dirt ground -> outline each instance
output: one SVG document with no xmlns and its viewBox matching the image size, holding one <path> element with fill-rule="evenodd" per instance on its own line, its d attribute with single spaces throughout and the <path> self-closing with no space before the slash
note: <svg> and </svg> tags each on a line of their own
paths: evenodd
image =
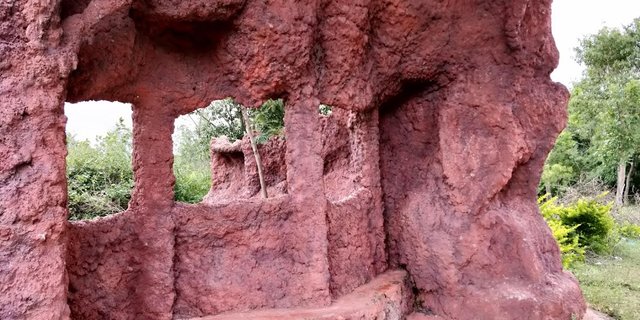
<svg viewBox="0 0 640 320">
<path fill-rule="evenodd" d="M 614 319 L 610 317 L 605 314 L 595 310 L 589 308 L 583 319 L 584 320 L 612 320 Z"/>
</svg>

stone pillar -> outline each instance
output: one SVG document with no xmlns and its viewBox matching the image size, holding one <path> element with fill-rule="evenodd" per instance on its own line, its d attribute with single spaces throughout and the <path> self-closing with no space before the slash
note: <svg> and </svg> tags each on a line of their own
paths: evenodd
<svg viewBox="0 0 640 320">
<path fill-rule="evenodd" d="M 142 256 L 135 297 L 139 303 L 136 319 L 171 319 L 173 302 L 175 297 L 173 272 L 174 246 L 174 222 L 171 215 L 174 194 L 173 189 L 175 181 L 173 171 L 172 135 L 175 118 L 162 107 L 162 99 L 141 96 L 134 106 L 133 115 L 133 165 L 135 181 L 130 208 L 134 213 L 133 222 L 137 237 L 138 253 Z"/>
<path fill-rule="evenodd" d="M 306 300 L 308 304 L 326 304 L 330 303 L 329 282 L 329 271 L 327 255 L 327 236 L 326 211 L 327 205 L 324 195 L 322 179 L 323 169 L 323 160 L 321 156 L 321 133 L 317 111 L 319 101 L 306 95 L 297 95 L 288 102 L 285 115 L 285 131 L 287 151 L 286 155 L 288 192 L 296 212 L 292 218 L 300 227 L 295 231 L 296 237 L 300 240 L 296 251 L 307 253 L 295 259 L 301 265 L 293 267 L 303 269 L 308 276 L 308 282 L 305 289 L 300 291 L 308 295 L 301 300 Z"/>
<path fill-rule="evenodd" d="M 67 201 L 65 171 L 65 121 L 63 107 L 66 78 L 70 69 L 70 57 L 61 48 L 60 41 L 61 35 L 55 1 L 5 1 L 0 4 L 0 90 L 0 312 L 0 319 L 69 319 L 69 310 L 67 303 L 67 280 L 64 260 L 66 248 L 65 232 L 67 215 L 66 205 Z"/>
</svg>

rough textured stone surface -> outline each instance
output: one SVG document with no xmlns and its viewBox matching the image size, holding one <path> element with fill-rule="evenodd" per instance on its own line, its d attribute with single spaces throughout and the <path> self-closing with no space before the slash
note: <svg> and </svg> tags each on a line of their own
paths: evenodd
<svg viewBox="0 0 640 320">
<path fill-rule="evenodd" d="M 356 1 L 232 0 L 207 1 L 139 0 L 24 0 L 0 3 L 0 259 L 0 319 L 163 319 L 206 316 L 264 308 L 282 308 L 331 311 L 331 302 L 345 300 L 390 267 L 407 270 L 415 297 L 393 316 L 359 312 L 344 317 L 394 319 L 412 311 L 446 319 L 567 319 L 584 315 L 585 305 L 575 278 L 562 271 L 558 249 L 535 204 L 535 190 L 545 156 L 566 119 L 567 90 L 548 79 L 559 58 L 550 33 L 550 0 L 466 1 L 360 0 Z M 114 100 L 133 103 L 135 188 L 127 211 L 105 218 L 66 224 L 65 156 L 63 101 Z M 273 198 L 261 199 L 258 195 L 252 153 L 245 142 L 235 146 L 212 145 L 214 186 L 204 202 L 197 205 L 174 204 L 171 135 L 175 118 L 229 95 L 247 106 L 257 106 L 268 97 L 286 100 L 285 139 L 272 141 L 261 148 Z M 317 114 L 320 102 L 335 107 L 329 117 Z M 365 302 L 355 298 L 346 308 Z"/>
<path fill-rule="evenodd" d="M 61 42 L 60 18 L 56 14 L 56 1 L 3 1 L 0 5 L 0 319 L 66 319 L 69 315 L 69 308 L 66 303 L 67 279 L 65 268 L 66 237 L 64 232 L 66 223 L 65 142 L 63 106 L 66 82 L 63 77 L 71 71 L 71 62 Z"/>
<path fill-rule="evenodd" d="M 558 249 L 538 211 L 535 200 L 540 168 L 564 117 L 563 109 L 556 107 L 566 100 L 566 94 L 549 83 L 540 83 L 538 87 L 545 88 L 546 100 L 534 98 L 539 94 L 530 90 L 536 79 L 511 77 L 508 83 L 501 84 L 487 72 L 468 76 L 479 83 L 450 84 L 451 89 L 444 88 L 407 92 L 405 98 L 384 108 L 381 117 L 381 169 L 385 200 L 390 259 L 393 265 L 406 266 L 420 291 L 418 298 L 421 305 L 432 312 L 456 319 L 481 318 L 511 318 L 515 314 L 526 315 L 534 319 L 562 317 L 567 314 L 581 314 L 585 308 L 574 277 L 562 272 L 558 259 Z M 453 306 L 460 300 L 466 301 L 463 308 Z M 519 91 L 506 95 L 506 88 Z M 481 103 L 482 99 L 493 103 Z"/>
<path fill-rule="evenodd" d="M 327 273 L 315 271 L 311 247 L 299 225 L 304 225 L 305 213 L 294 209 L 288 195 L 265 200 L 255 199 L 217 205 L 176 206 L 175 210 L 177 226 L 176 235 L 176 259 L 174 268 L 176 275 L 176 299 L 174 313 L 180 317 L 204 316 L 231 311 L 242 311 L 260 308 L 288 307 L 328 303 L 327 286 Z"/>
<path fill-rule="evenodd" d="M 260 185 L 255 158 L 248 137 L 230 143 L 226 137 L 212 139 L 211 146 L 211 188 L 203 202 L 208 203 L 219 203 L 237 199 L 257 196 L 260 191 Z M 286 145 L 283 137 L 274 137 L 265 143 L 257 145 L 262 159 L 263 173 L 269 197 L 287 193 L 285 156 L 286 152 Z"/>
<path fill-rule="evenodd" d="M 584 317 L 583 320 L 611 320 L 612 318 L 605 314 L 601 312 L 589 308 L 586 312 Z"/>
<path fill-rule="evenodd" d="M 373 319 L 380 320 L 401 320 L 412 307 L 408 304 L 413 298 L 406 271 L 390 271 L 380 275 L 367 284 L 340 298 L 329 306 L 318 308 L 296 308 L 263 310 L 251 312 L 235 313 L 228 313 L 215 316 L 196 318 L 191 318 L 188 320 L 233 320 L 237 319 L 258 320 L 332 320 L 336 319 L 347 320 Z"/>
</svg>

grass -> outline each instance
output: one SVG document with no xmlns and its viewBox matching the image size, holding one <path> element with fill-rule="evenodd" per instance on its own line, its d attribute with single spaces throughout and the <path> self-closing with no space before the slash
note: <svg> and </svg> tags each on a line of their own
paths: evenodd
<svg viewBox="0 0 640 320">
<path fill-rule="evenodd" d="M 615 248 L 613 256 L 597 256 L 588 258 L 585 263 L 577 265 L 571 269 L 580 282 L 586 299 L 591 307 L 609 315 L 616 319 L 625 320 L 640 320 L 640 240 L 624 240 Z"/>
<path fill-rule="evenodd" d="M 629 223 L 640 225 L 640 205 L 636 204 L 637 205 L 629 205 L 619 208 L 613 212 L 613 216 L 616 221 L 620 224 Z"/>
</svg>

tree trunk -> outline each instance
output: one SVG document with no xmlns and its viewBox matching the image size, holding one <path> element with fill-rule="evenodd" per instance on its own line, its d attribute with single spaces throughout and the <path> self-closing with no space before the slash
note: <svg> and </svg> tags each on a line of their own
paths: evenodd
<svg viewBox="0 0 640 320">
<path fill-rule="evenodd" d="M 617 175 L 617 184 L 615 202 L 616 206 L 622 206 L 624 203 L 624 194 L 626 175 L 626 159 L 622 158 L 624 159 L 621 159 L 618 166 Z"/>
<path fill-rule="evenodd" d="M 241 107 L 242 116 L 244 121 L 244 125 L 247 133 L 249 137 L 251 146 L 253 151 L 256 162 L 261 191 L 263 198 L 268 198 L 265 182 L 262 169 L 262 165 L 260 156 L 254 137 L 252 126 L 246 110 L 244 107 Z"/>
<path fill-rule="evenodd" d="M 623 197 L 623 203 L 628 203 L 629 199 L 630 180 L 631 178 L 634 167 L 634 163 L 635 162 L 631 161 L 629 169 L 626 176 L 624 192 Z"/>
</svg>

